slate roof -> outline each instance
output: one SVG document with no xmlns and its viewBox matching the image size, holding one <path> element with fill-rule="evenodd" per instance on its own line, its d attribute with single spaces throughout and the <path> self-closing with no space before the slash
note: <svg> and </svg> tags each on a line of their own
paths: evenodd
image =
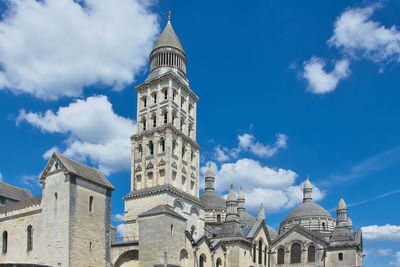
<svg viewBox="0 0 400 267">
<path fill-rule="evenodd" d="M 153 51 L 158 48 L 165 47 L 172 47 L 178 49 L 183 52 L 184 52 L 183 48 L 174 30 L 170 21 L 169 20 L 166 26 L 160 36 L 153 48 Z"/>
<path fill-rule="evenodd" d="M 244 224 L 246 228 L 250 225 L 250 229 L 257 223 L 257 219 L 253 216 L 246 212 L 242 212 L 244 213 L 239 213 L 239 220 Z M 278 235 L 278 234 L 275 229 L 268 225 L 266 225 L 271 238 L 271 239 L 275 239 Z"/>
<path fill-rule="evenodd" d="M 55 156 L 60 160 L 61 164 L 65 167 L 67 171 L 76 175 L 84 179 L 88 180 L 92 182 L 106 187 L 113 190 L 115 189 L 113 186 L 103 174 L 98 170 L 94 168 L 90 167 L 78 162 L 68 158 L 58 152 L 54 152 L 53 156 Z"/>
<path fill-rule="evenodd" d="M 206 192 L 198 198 L 209 208 L 226 209 L 226 201 L 224 198 L 213 192 Z"/>
<path fill-rule="evenodd" d="M 295 208 L 289 213 L 285 219 L 285 220 L 306 216 L 322 216 L 331 217 L 331 216 L 328 211 L 321 206 L 311 201 L 307 201 L 302 203 Z"/>
<path fill-rule="evenodd" d="M 168 205 L 159 205 L 151 209 L 140 214 L 139 213 L 139 217 L 145 217 L 162 214 L 168 214 L 172 216 L 176 217 L 183 220 L 186 220 L 186 218 L 185 218 L 176 212 Z"/>
<path fill-rule="evenodd" d="M 0 182 L 0 196 L 2 197 L 16 201 L 21 201 L 32 198 L 33 197 L 31 191 L 29 190 L 20 188 L 15 186 Z"/>
</svg>

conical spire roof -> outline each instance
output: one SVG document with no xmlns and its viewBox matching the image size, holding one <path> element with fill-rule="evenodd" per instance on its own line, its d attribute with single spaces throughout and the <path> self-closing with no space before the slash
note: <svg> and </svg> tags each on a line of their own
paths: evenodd
<svg viewBox="0 0 400 267">
<path fill-rule="evenodd" d="M 347 209 L 347 206 L 342 196 L 338 204 L 337 209 L 338 210 L 342 210 Z"/>
<path fill-rule="evenodd" d="M 211 163 L 209 163 L 206 171 L 205 177 L 214 177 L 215 174 L 214 173 L 211 166 Z"/>
<path fill-rule="evenodd" d="M 245 197 L 242 187 L 240 187 L 239 195 L 238 196 L 238 200 L 245 200 Z"/>
<path fill-rule="evenodd" d="M 227 201 L 237 201 L 237 195 L 233 187 L 233 185 L 232 183 L 227 199 Z"/>
<path fill-rule="evenodd" d="M 264 205 L 263 207 L 263 203 L 262 202 L 259 208 L 258 214 L 258 218 L 256 219 L 260 220 L 264 220 L 266 219 Z"/>
<path fill-rule="evenodd" d="M 153 51 L 157 49 L 157 48 L 166 47 L 170 47 L 175 48 L 183 52 L 184 52 L 183 48 L 174 30 L 170 21 L 170 16 L 169 14 L 168 22 L 156 43 L 154 47 L 153 46 Z"/>
</svg>

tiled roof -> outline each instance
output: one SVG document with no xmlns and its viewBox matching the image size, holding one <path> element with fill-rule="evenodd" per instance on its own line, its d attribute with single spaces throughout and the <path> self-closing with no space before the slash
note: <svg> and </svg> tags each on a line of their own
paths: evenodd
<svg viewBox="0 0 400 267">
<path fill-rule="evenodd" d="M 154 215 L 163 214 L 168 214 L 183 220 L 186 220 L 186 218 L 185 218 L 176 212 L 168 205 L 159 205 L 151 209 L 140 214 L 139 217 L 146 217 Z"/>
<path fill-rule="evenodd" d="M 154 50 L 161 47 L 172 47 L 178 49 L 183 52 L 184 52 L 183 48 L 169 20 L 168 22 L 156 43 L 152 50 Z"/>
<path fill-rule="evenodd" d="M 102 173 L 98 170 L 94 168 L 87 166 L 64 156 L 58 152 L 54 152 L 55 156 L 59 159 L 64 167 L 70 172 L 76 175 L 88 180 L 97 184 L 102 185 L 113 190 L 115 189 L 113 186 Z"/>
<path fill-rule="evenodd" d="M 4 183 L 0 182 L 0 196 L 2 197 L 16 201 L 20 201 L 32 198 L 32 194 L 30 190 L 20 188 Z"/>
</svg>

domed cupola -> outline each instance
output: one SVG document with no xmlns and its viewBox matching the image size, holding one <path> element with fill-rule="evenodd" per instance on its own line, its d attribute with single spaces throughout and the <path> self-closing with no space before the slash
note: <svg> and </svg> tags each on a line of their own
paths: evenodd
<svg viewBox="0 0 400 267">
<path fill-rule="evenodd" d="M 304 183 L 303 192 L 303 202 L 299 205 L 294 208 L 286 217 L 282 222 L 280 226 L 280 232 L 286 232 L 295 225 L 299 225 L 309 230 L 328 235 L 333 231 L 336 224 L 336 220 L 330 215 L 328 211 L 318 204 L 313 202 L 312 195 L 312 185 L 308 177 Z"/>
<path fill-rule="evenodd" d="M 182 46 L 172 26 L 171 21 L 171 13 L 169 12 L 168 20 L 167 24 L 164 29 L 159 38 L 155 44 L 152 51 L 150 55 L 150 74 L 148 79 L 162 74 L 170 70 L 180 74 L 181 76 L 186 77 L 186 63 L 187 59 Z"/>
</svg>

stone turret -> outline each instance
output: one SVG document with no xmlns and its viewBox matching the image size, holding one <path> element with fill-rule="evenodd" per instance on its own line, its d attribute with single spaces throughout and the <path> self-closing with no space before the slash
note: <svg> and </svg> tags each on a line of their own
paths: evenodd
<svg viewBox="0 0 400 267">
<path fill-rule="evenodd" d="M 237 195 L 233 187 L 233 185 L 231 185 L 230 191 L 228 195 L 226 204 L 227 206 L 226 216 L 226 220 L 227 222 L 232 221 L 238 221 L 238 200 Z"/>
<path fill-rule="evenodd" d="M 245 197 L 242 187 L 241 187 L 239 192 L 238 199 L 238 213 L 240 214 L 245 212 Z"/>
<path fill-rule="evenodd" d="M 347 206 L 342 196 L 338 204 L 336 212 L 337 213 L 337 217 L 336 222 L 337 220 L 337 226 L 347 226 L 347 221 L 348 217 L 347 210 Z"/>
<path fill-rule="evenodd" d="M 307 176 L 307 178 L 304 184 L 303 191 L 303 202 L 308 202 L 312 201 L 312 185 L 310 181 L 309 180 L 309 176 Z"/>
<path fill-rule="evenodd" d="M 215 180 L 214 173 L 211 167 L 211 165 L 209 162 L 205 177 L 205 192 L 215 192 L 215 185 L 214 187 Z"/>
<path fill-rule="evenodd" d="M 258 215 L 258 216 L 257 220 L 260 221 L 264 220 L 266 219 L 264 205 L 263 207 L 263 203 L 261 203 L 259 208 Z"/>
</svg>

